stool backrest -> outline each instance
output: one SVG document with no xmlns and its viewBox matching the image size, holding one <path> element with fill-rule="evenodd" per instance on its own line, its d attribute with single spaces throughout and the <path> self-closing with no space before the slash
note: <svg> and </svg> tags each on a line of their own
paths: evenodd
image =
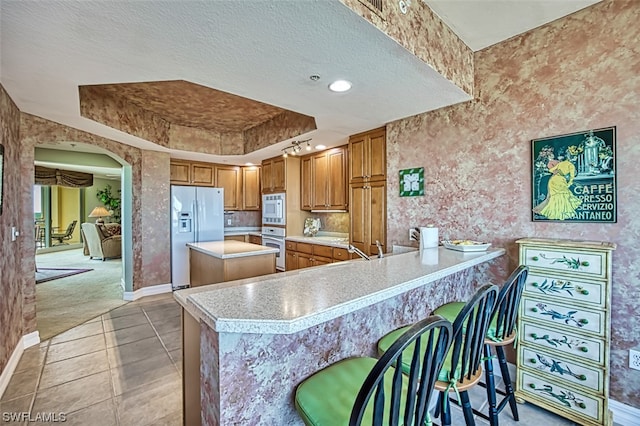
<svg viewBox="0 0 640 426">
<path fill-rule="evenodd" d="M 356 398 L 349 423 L 352 426 L 360 425 L 372 397 L 373 397 L 373 425 L 382 425 L 385 418 L 390 425 L 424 425 L 427 418 L 431 394 L 452 340 L 453 331 L 451 323 L 439 316 L 430 316 L 412 326 L 395 341 L 376 363 L 364 382 Z M 385 380 L 391 380 L 391 395 L 385 394 Z M 403 375 L 403 360 L 405 365 L 410 364 L 408 373 Z M 403 396 L 403 386 L 406 390 L 406 396 Z"/>
<path fill-rule="evenodd" d="M 454 336 L 451 350 L 452 354 L 449 380 L 455 380 L 461 383 L 465 378 L 470 379 L 478 373 L 483 356 L 484 339 L 488 329 L 498 293 L 498 286 L 487 284 L 480 288 L 460 312 L 453 323 L 453 330 Z"/>
<path fill-rule="evenodd" d="M 493 315 L 495 318 L 496 325 L 495 330 L 490 330 L 491 338 L 498 341 L 504 340 L 513 334 L 515 326 L 520 302 L 528 274 L 528 267 L 521 265 L 511 274 L 502 288 L 499 293 Z"/>
</svg>

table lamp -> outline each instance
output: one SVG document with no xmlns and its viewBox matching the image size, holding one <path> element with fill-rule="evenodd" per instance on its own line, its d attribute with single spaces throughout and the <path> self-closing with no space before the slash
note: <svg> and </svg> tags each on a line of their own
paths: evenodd
<svg viewBox="0 0 640 426">
<path fill-rule="evenodd" d="M 99 206 L 100 207 L 95 207 L 88 216 L 89 217 L 97 217 L 95 224 L 104 224 L 104 222 L 103 217 L 107 217 L 111 215 L 110 214 L 106 209 L 105 207 Z"/>
</svg>

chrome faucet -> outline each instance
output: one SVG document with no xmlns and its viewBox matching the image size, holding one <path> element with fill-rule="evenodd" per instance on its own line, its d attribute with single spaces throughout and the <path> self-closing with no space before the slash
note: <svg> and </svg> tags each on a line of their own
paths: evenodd
<svg viewBox="0 0 640 426">
<path fill-rule="evenodd" d="M 350 253 L 354 253 L 354 252 L 360 256 L 362 258 L 368 260 L 370 260 L 370 257 L 356 247 L 350 244 L 348 246 L 348 252 Z"/>
<path fill-rule="evenodd" d="M 377 241 L 376 239 L 376 244 L 378 251 L 378 258 L 383 258 L 384 256 L 381 244 L 378 239 Z"/>
</svg>

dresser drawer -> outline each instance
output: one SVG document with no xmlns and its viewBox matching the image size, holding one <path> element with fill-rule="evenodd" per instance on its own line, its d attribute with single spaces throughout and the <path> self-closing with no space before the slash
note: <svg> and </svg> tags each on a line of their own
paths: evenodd
<svg viewBox="0 0 640 426">
<path fill-rule="evenodd" d="M 333 249 L 331 246 L 317 245 L 313 245 L 313 254 L 319 256 L 325 257 L 328 258 L 332 258 Z"/>
<path fill-rule="evenodd" d="M 519 354 L 520 358 L 520 364 L 524 367 L 542 372 L 558 380 L 563 380 L 570 383 L 580 385 L 597 392 L 603 392 L 603 370 L 601 369 L 587 367 L 588 363 L 582 363 L 566 360 L 561 356 L 550 354 L 542 350 L 534 350 L 530 348 L 523 347 Z"/>
<path fill-rule="evenodd" d="M 349 260 L 350 258 L 350 254 L 347 249 L 342 248 L 334 247 L 332 251 L 332 256 L 334 260 L 340 261 L 345 260 Z"/>
<path fill-rule="evenodd" d="M 525 399 L 541 402 L 540 406 L 545 406 L 552 411 L 559 410 L 563 411 L 572 415 L 578 415 L 591 420 L 597 424 L 603 424 L 603 419 L 604 403 L 602 399 L 593 397 L 585 392 L 577 391 L 573 386 L 564 386 L 554 381 L 547 380 L 543 377 L 539 377 L 526 371 L 522 370 L 518 372 L 518 390 L 522 392 Z M 581 420 L 580 424 L 585 424 Z"/>
<path fill-rule="evenodd" d="M 290 241 L 285 241 L 285 246 L 286 250 L 297 251 L 297 246 L 296 242 Z"/>
<path fill-rule="evenodd" d="M 604 363 L 604 341 L 600 340 L 587 338 L 571 333 L 560 332 L 530 323 L 525 323 L 520 335 L 520 343 L 524 346 L 538 346 L 578 357 L 582 359 L 589 360 L 601 365 Z"/>
<path fill-rule="evenodd" d="M 567 249 L 566 250 L 560 249 L 556 250 L 552 249 L 535 247 L 523 247 L 521 262 L 525 265 L 535 268 L 543 268 L 549 270 L 553 270 L 588 276 L 604 278 L 607 274 L 606 261 L 606 254 L 595 252 L 585 252 L 577 250 Z"/>
<path fill-rule="evenodd" d="M 548 274 L 542 274 L 530 273 L 527 278 L 524 291 L 527 294 L 545 298 L 548 296 L 568 301 L 573 301 L 591 305 L 598 307 L 605 307 L 606 296 L 605 293 L 605 282 L 592 282 Z"/>
<path fill-rule="evenodd" d="M 533 298 L 523 297 L 522 304 L 523 309 L 521 313 L 524 317 L 552 324 L 557 327 L 569 330 L 588 332 L 604 335 L 605 311 L 593 311 L 573 306 L 573 307 L 545 302 Z"/>
<path fill-rule="evenodd" d="M 312 254 L 313 252 L 313 245 L 311 244 L 298 242 L 296 243 L 297 251 L 300 252 L 308 254 Z"/>
</svg>

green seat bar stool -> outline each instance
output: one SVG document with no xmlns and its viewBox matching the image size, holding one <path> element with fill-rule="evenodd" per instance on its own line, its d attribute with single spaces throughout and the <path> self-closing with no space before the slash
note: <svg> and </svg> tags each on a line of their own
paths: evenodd
<svg viewBox="0 0 640 426">
<path fill-rule="evenodd" d="M 449 392 L 457 392 L 460 396 L 466 425 L 475 425 L 473 413 L 468 394 L 468 389 L 478 383 L 482 375 L 481 363 L 483 356 L 483 348 L 484 338 L 487 332 L 498 292 L 498 286 L 487 284 L 480 288 L 463 308 L 453 322 L 453 341 L 445 359 L 437 381 L 434 386 L 436 391 L 440 391 L 436 415 L 441 415 L 443 425 L 451 425 L 451 416 L 448 396 Z M 378 348 L 381 353 L 386 353 L 398 336 L 405 332 L 406 326 L 383 337 L 378 343 Z M 405 373 L 410 365 L 403 363 L 402 367 Z"/>
<path fill-rule="evenodd" d="M 433 387 L 452 339 L 452 326 L 450 322 L 439 317 L 433 316 L 416 323 L 407 329 L 390 347 L 388 352 L 378 359 L 367 357 L 358 357 L 345 359 L 329 366 L 311 376 L 298 385 L 295 394 L 295 406 L 300 416 L 306 425 L 322 426 L 391 425 L 425 425 L 430 423 L 428 409 Z M 393 366 L 409 364 L 409 370 L 407 375 Z M 408 346 L 420 348 L 419 352 L 406 350 Z"/>
<path fill-rule="evenodd" d="M 490 426 L 499 426 L 498 416 L 508 403 L 515 421 L 519 420 L 515 395 L 508 369 L 504 347 L 513 343 L 516 337 L 516 322 L 521 298 L 528 274 L 528 267 L 520 266 L 512 272 L 499 292 L 491 319 L 491 323 L 484 341 L 485 367 L 485 386 L 487 391 L 488 407 L 488 414 L 474 410 L 475 414 L 490 421 Z M 463 302 L 454 302 L 441 306 L 433 312 L 453 321 L 465 305 Z M 492 357 L 492 347 L 495 349 L 505 387 L 505 391 L 498 390 L 495 385 Z M 498 405 L 496 393 L 505 395 Z"/>
</svg>

